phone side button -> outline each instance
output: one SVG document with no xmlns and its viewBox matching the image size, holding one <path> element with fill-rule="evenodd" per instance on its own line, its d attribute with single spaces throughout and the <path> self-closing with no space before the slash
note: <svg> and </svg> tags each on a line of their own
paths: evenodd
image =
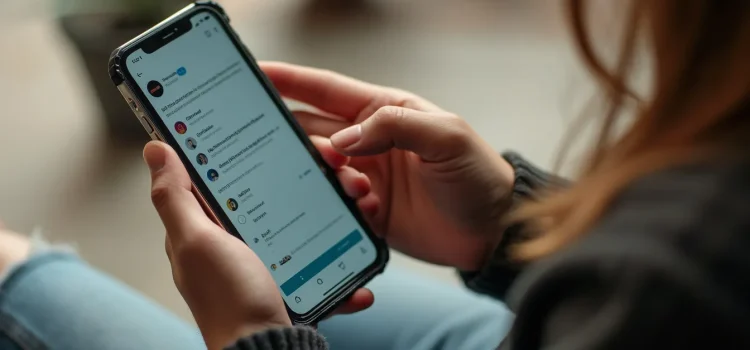
<svg viewBox="0 0 750 350">
<path fill-rule="evenodd" d="M 129 98 L 128 97 L 127 101 L 131 108 L 135 111 L 139 111 L 139 108 L 137 104 L 133 99 Z"/>
<path fill-rule="evenodd" d="M 141 116 L 140 119 L 142 125 L 147 132 L 148 134 L 152 134 L 154 131 L 154 129 L 150 122 L 145 116 Z"/>
</svg>

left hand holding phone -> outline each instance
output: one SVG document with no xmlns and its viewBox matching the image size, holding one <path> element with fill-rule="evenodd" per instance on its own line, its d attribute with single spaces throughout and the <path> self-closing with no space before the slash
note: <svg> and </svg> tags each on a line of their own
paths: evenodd
<svg viewBox="0 0 750 350">
<path fill-rule="evenodd" d="M 171 265 L 174 282 L 190 309 L 209 349 L 219 349 L 232 343 L 241 337 L 270 328 L 292 326 L 278 288 L 266 267 L 254 252 L 243 242 L 223 230 L 208 217 L 191 191 L 191 182 L 187 172 L 174 150 L 162 142 L 152 141 L 144 148 L 144 158 L 151 172 L 152 184 L 151 195 L 153 203 L 166 229 L 166 249 Z M 374 295 L 368 290 L 360 289 L 339 309 L 340 313 L 357 312 L 372 305 Z"/>
</svg>

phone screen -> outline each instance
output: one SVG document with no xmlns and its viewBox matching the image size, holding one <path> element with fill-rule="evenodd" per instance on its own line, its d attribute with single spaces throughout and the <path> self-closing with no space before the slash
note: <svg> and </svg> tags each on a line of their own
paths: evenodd
<svg viewBox="0 0 750 350">
<path fill-rule="evenodd" d="M 204 11 L 190 17 L 193 28 L 150 54 L 139 48 L 124 58 L 128 71 L 157 113 L 183 153 L 190 162 L 186 167 L 192 167 L 218 203 L 239 235 L 268 267 L 290 309 L 299 314 L 306 314 L 351 279 L 374 263 L 378 253 L 375 246 L 309 152 L 246 60 L 213 12 Z"/>
</svg>

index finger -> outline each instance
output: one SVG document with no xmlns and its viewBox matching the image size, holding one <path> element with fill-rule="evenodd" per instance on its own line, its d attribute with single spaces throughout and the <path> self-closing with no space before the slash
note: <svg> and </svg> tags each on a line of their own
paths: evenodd
<svg viewBox="0 0 750 350">
<path fill-rule="evenodd" d="M 387 93 L 385 88 L 364 82 L 339 74 L 324 70 L 277 62 L 262 62 L 258 64 L 280 93 L 282 95 L 291 99 L 306 103 L 322 110 L 350 119 L 354 119 L 375 100 L 383 98 Z"/>
<path fill-rule="evenodd" d="M 261 62 L 260 66 L 282 96 L 306 103 L 322 110 L 350 119 L 354 118 L 374 100 L 385 93 L 384 88 L 329 71 L 315 68 L 304 67 L 280 62 Z"/>
</svg>

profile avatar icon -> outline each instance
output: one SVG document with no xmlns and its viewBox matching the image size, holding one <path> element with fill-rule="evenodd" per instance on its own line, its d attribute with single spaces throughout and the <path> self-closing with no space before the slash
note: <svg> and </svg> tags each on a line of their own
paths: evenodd
<svg viewBox="0 0 750 350">
<path fill-rule="evenodd" d="M 219 178 L 219 173 L 214 169 L 210 169 L 207 173 L 208 179 L 213 182 L 217 181 Z"/>
<path fill-rule="evenodd" d="M 187 148 L 191 150 L 193 150 L 197 148 L 197 142 L 194 138 L 190 137 L 191 138 L 187 138 L 185 142 Z"/>
<path fill-rule="evenodd" d="M 178 121 L 179 122 L 175 123 L 175 129 L 178 134 L 185 134 L 187 131 L 187 126 L 184 122 Z"/>
<path fill-rule="evenodd" d="M 271 266 L 270 266 L 273 271 L 275 271 L 277 269 L 277 265 L 275 264 L 271 264 Z"/>
<path fill-rule="evenodd" d="M 205 154 L 201 153 L 200 152 L 197 156 L 197 162 L 201 165 L 206 165 L 208 162 L 208 158 Z"/>
<path fill-rule="evenodd" d="M 238 209 L 238 205 L 237 201 L 231 198 L 227 200 L 227 206 L 231 211 L 235 211 Z"/>
<path fill-rule="evenodd" d="M 153 80 L 147 83 L 147 89 L 150 94 L 154 97 L 160 97 L 163 95 L 164 91 L 163 86 L 157 81 Z"/>
</svg>

